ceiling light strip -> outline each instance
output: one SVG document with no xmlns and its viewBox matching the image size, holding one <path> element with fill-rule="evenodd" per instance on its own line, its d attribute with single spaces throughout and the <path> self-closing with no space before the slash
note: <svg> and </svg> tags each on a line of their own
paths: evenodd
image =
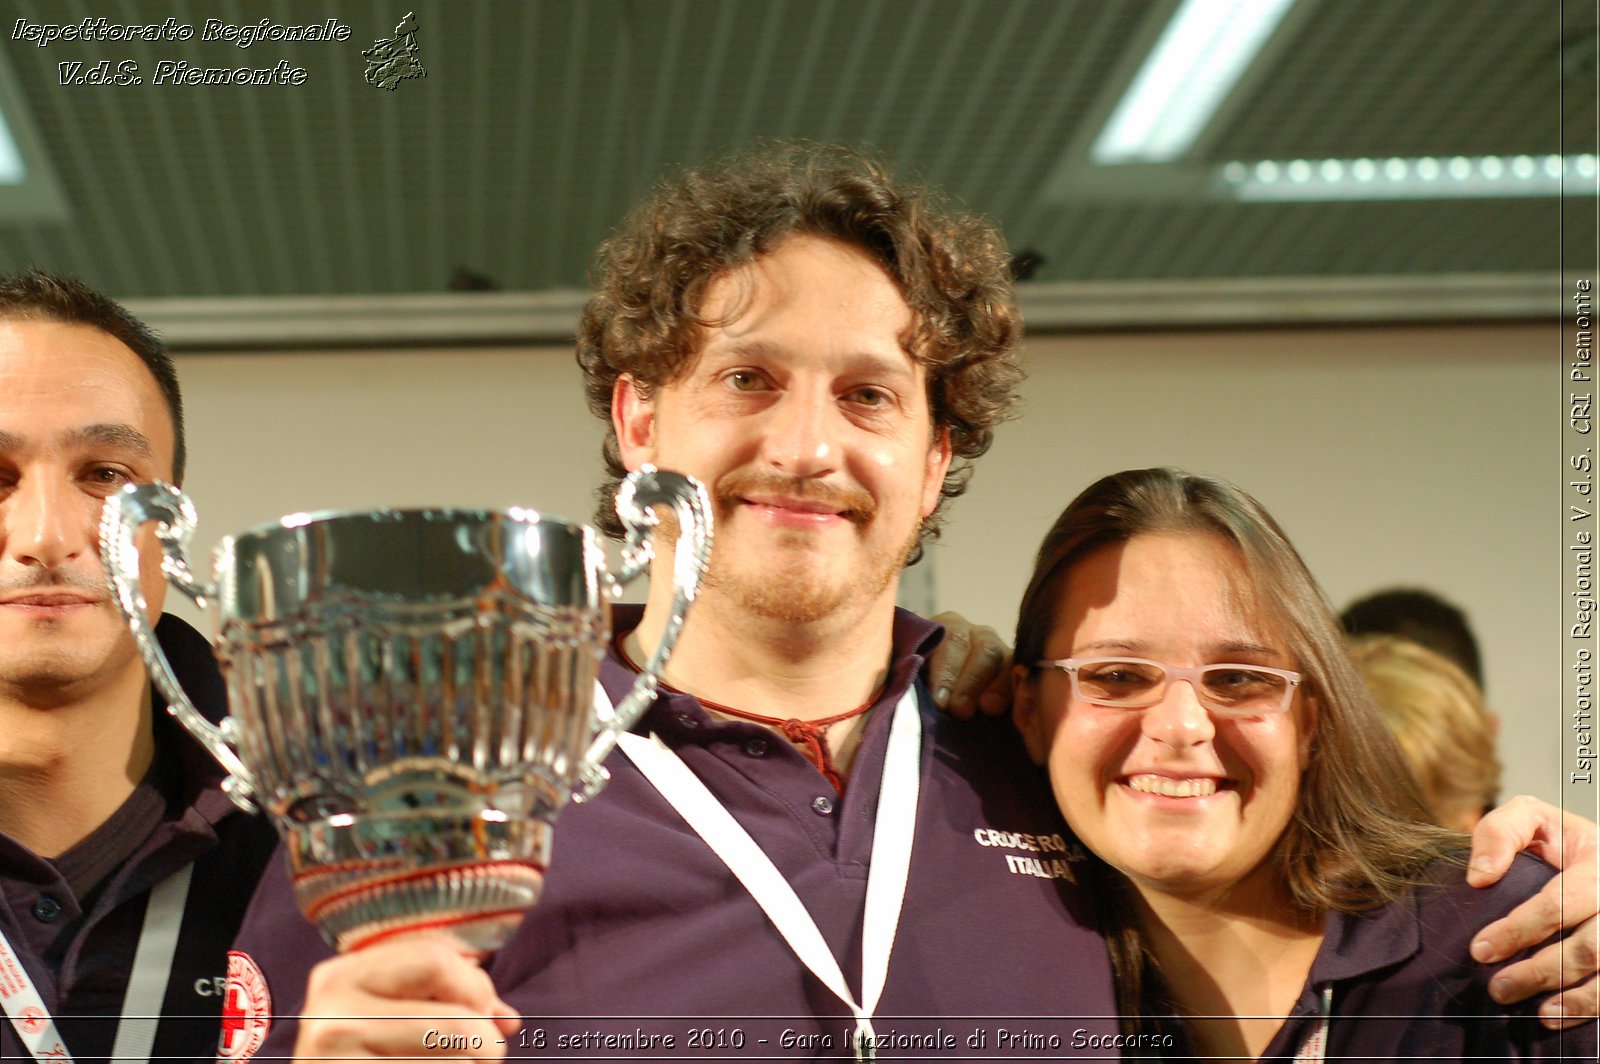
<svg viewBox="0 0 1600 1064">
<path fill-rule="evenodd" d="M 1542 197 L 1595 194 L 1600 161 L 1594 154 L 1567 155 L 1507 156 L 1265 160 L 1252 162 L 1232 161 L 1218 168 L 1217 179 L 1231 197 L 1244 202 L 1296 202 L 1349 200 L 1450 199 L 1505 197 Z"/>
</svg>

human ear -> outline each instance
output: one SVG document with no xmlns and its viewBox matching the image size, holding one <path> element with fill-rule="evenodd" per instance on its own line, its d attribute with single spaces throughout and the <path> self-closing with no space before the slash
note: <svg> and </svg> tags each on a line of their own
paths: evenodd
<svg viewBox="0 0 1600 1064">
<path fill-rule="evenodd" d="M 611 408 L 612 424 L 617 437 L 619 454 L 625 467 L 631 471 L 653 460 L 655 451 L 653 438 L 654 416 L 653 400 L 647 397 L 638 383 L 630 375 L 620 375 L 614 384 Z"/>
<path fill-rule="evenodd" d="M 925 518 L 932 514 L 941 500 L 941 492 L 952 456 L 949 428 L 938 430 L 935 440 L 928 453 L 921 505 L 921 516 Z"/>
<path fill-rule="evenodd" d="M 1021 734 L 1030 757 L 1037 764 L 1046 764 L 1052 730 L 1047 715 L 1039 708 L 1031 670 L 1021 665 L 1014 665 L 1011 671 L 1013 722 Z"/>
</svg>

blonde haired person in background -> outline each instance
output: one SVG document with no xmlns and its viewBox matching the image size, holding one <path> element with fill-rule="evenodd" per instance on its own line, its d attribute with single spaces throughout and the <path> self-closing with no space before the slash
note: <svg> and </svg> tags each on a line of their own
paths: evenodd
<svg viewBox="0 0 1600 1064">
<path fill-rule="evenodd" d="M 1350 640 L 1351 656 L 1395 736 L 1421 788 L 1435 823 L 1467 832 L 1497 800 L 1501 767 L 1494 750 L 1498 721 L 1487 709 L 1477 685 L 1458 667 L 1438 654 L 1411 641 L 1391 636 L 1359 636 Z"/>
</svg>

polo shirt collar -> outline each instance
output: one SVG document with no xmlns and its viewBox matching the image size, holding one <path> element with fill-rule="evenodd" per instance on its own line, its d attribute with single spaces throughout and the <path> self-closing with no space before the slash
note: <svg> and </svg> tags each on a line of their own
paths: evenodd
<svg viewBox="0 0 1600 1064">
<path fill-rule="evenodd" d="M 943 626 L 897 607 L 891 632 L 892 645 L 891 664 L 884 688 L 874 705 L 895 704 L 916 680 L 927 657 L 943 638 Z M 633 730 L 643 734 L 654 731 L 665 737 L 669 734 L 686 738 L 710 726 L 725 723 L 714 718 L 691 695 L 662 691 Z M 601 665 L 600 680 L 614 700 L 627 692 L 637 675 L 609 649 Z M 612 607 L 612 625 L 616 633 L 628 633 L 640 623 L 644 607 L 640 604 L 619 604 Z"/>
<path fill-rule="evenodd" d="M 1406 961 L 1421 951 L 1419 900 L 1416 892 L 1412 891 L 1390 903 L 1373 910 L 1355 913 L 1331 912 L 1327 918 L 1323 945 L 1313 963 L 1308 983 L 1313 986 L 1353 979 Z"/>
</svg>

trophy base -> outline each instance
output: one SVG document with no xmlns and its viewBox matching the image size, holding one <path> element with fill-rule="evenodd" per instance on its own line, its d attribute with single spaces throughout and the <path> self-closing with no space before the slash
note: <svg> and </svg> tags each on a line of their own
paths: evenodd
<svg viewBox="0 0 1600 1064">
<path fill-rule="evenodd" d="M 287 836 L 294 887 L 300 908 L 331 946 L 343 953 L 392 938 L 417 934 L 446 935 L 473 953 L 493 952 L 510 939 L 527 910 L 538 902 L 550 847 L 551 827 L 539 819 L 495 820 L 434 815 L 425 826 L 408 816 L 403 836 L 381 817 L 344 822 L 346 818 L 292 826 Z"/>
</svg>

